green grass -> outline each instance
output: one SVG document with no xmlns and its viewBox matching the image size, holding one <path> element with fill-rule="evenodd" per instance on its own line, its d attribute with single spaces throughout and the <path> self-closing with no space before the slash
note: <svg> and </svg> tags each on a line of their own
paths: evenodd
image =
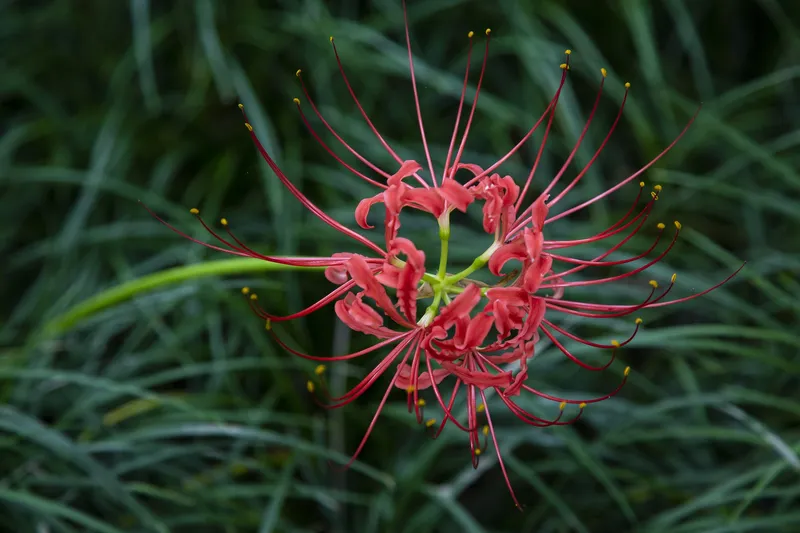
<svg viewBox="0 0 800 533">
<path fill-rule="evenodd" d="M 343 410 L 326 413 L 312 402 L 304 387 L 315 366 L 280 350 L 242 300 L 238 288 L 248 284 L 275 313 L 289 313 L 320 298 L 330 285 L 319 272 L 276 272 L 267 264 L 223 257 L 184 240 L 150 218 L 140 201 L 195 237 L 204 233 L 187 209 L 197 206 L 210 222 L 225 215 L 237 233 L 260 250 L 287 255 L 363 250 L 309 215 L 284 191 L 253 148 L 235 104 L 244 103 L 254 128 L 295 184 L 336 218 L 354 227 L 353 208 L 373 191 L 337 165 L 304 129 L 291 98 L 302 94 L 294 74 L 299 67 L 321 111 L 360 152 L 386 169 L 391 162 L 356 111 L 339 75 L 328 38 L 332 34 L 363 105 L 400 156 L 422 160 L 406 62 L 399 0 L 286 1 L 100 2 L 0 0 L 0 258 L 0 532 L 504 532 L 791 533 L 800 530 L 800 396 L 800 280 L 800 134 L 800 9 L 791 2 L 606 1 L 410 0 L 409 15 L 427 134 L 437 161 L 443 160 L 461 87 L 469 31 L 493 28 L 488 70 L 467 151 L 469 160 L 486 164 L 506 152 L 540 113 L 558 83 L 564 48 L 573 48 L 572 67 L 539 176 L 553 175 L 570 150 L 592 104 L 601 66 L 610 70 L 602 105 L 567 178 L 590 159 L 616 114 L 626 80 L 633 86 L 620 126 L 593 169 L 564 203 L 565 208 L 599 192 L 654 157 L 680 130 L 702 100 L 703 109 L 686 138 L 644 178 L 665 186 L 655 214 L 660 221 L 680 220 L 686 229 L 668 261 L 652 269 L 652 276 L 664 281 L 677 271 L 679 296 L 718 282 L 747 259 L 747 267 L 722 289 L 687 304 L 642 312 L 645 329 L 622 354 L 624 361 L 598 376 L 578 369 L 544 341 L 531 368 L 532 385 L 575 398 L 613 389 L 627 363 L 634 371 L 621 395 L 588 409 L 575 427 L 536 430 L 495 408 L 493 417 L 512 481 L 526 509 L 515 511 L 492 453 L 473 471 L 465 436 L 454 430 L 433 442 L 406 412 L 403 395 L 394 396 L 363 453 L 346 474 L 339 470 L 357 446 L 382 392 L 379 387 Z M 292 345 L 314 354 L 343 353 L 367 345 L 362 335 L 350 335 L 328 309 L 279 328 Z M 625 189 L 583 213 L 552 224 L 552 239 L 593 234 L 627 210 L 633 191 Z M 451 258 L 466 265 L 485 247 L 475 211 L 452 230 Z M 581 290 L 592 301 L 637 301 L 650 275 L 633 282 Z M 436 250 L 437 235 L 428 218 L 410 215 L 402 227 L 424 250 Z M 372 360 L 331 366 L 330 387 L 340 391 L 363 375 Z M 630 329 L 630 321 L 609 321 L 607 331 L 577 320 L 566 326 L 605 341 Z M 536 152 L 533 143 L 503 169 L 524 177 Z M 552 415 L 553 405 L 521 398 L 521 405 Z M 655 233 L 645 233 L 625 249 L 641 250 Z M 476 37 L 473 90 L 483 41 Z M 574 353 L 593 358 L 596 351 L 575 345 Z"/>
</svg>

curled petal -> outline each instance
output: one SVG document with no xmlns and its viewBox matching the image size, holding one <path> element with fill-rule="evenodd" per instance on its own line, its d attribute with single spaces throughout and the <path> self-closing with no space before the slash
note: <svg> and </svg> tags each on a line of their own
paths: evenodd
<svg viewBox="0 0 800 533">
<path fill-rule="evenodd" d="M 481 345 L 492 327 L 494 322 L 492 316 L 485 313 L 480 313 L 470 320 L 470 321 L 463 338 L 456 346 L 460 349 L 474 349 Z"/>
<path fill-rule="evenodd" d="M 456 170 L 464 169 L 467 170 L 473 174 L 473 176 L 477 176 L 484 173 L 484 169 L 480 166 L 476 164 L 464 163 L 460 163 L 456 166 Z"/>
<path fill-rule="evenodd" d="M 530 228 L 526 228 L 523 233 L 523 238 L 525 245 L 528 259 L 535 261 L 539 258 L 543 250 L 544 244 L 544 238 L 542 232 L 539 230 L 531 230 Z"/>
<path fill-rule="evenodd" d="M 329 281 L 335 284 L 340 285 L 346 282 L 348 278 L 347 270 L 343 263 L 342 265 L 331 266 L 325 269 L 324 274 L 326 278 Z M 347 253 L 335 253 L 330 257 L 337 258 L 348 258 L 355 254 Z"/>
<path fill-rule="evenodd" d="M 550 195 L 540 195 L 532 206 L 531 220 L 535 231 L 541 232 L 544 227 L 544 223 L 548 213 L 549 207 L 545 204 Z"/>
<path fill-rule="evenodd" d="M 383 319 L 380 314 L 362 301 L 361 295 L 355 296 L 350 292 L 344 299 L 336 302 L 335 307 L 336 314 L 339 319 L 352 330 L 371 335 L 384 339 L 395 337 L 400 334 L 383 326 Z"/>
<path fill-rule="evenodd" d="M 507 387 L 511 385 L 513 379 L 511 372 L 500 372 L 493 374 L 489 372 L 478 370 L 470 370 L 461 365 L 455 364 L 445 361 L 440 361 L 441 366 L 469 386 L 474 386 L 482 390 L 493 387 Z"/>
<path fill-rule="evenodd" d="M 406 160 L 401 165 L 399 170 L 389 178 L 387 182 L 389 186 L 397 185 L 401 184 L 402 180 L 411 176 L 422 169 L 421 165 L 415 161 L 411 160 Z"/>
<path fill-rule="evenodd" d="M 532 294 L 538 290 L 546 273 L 552 268 L 552 258 L 549 256 L 541 256 L 526 268 L 524 276 L 523 286 L 525 290 Z"/>
<path fill-rule="evenodd" d="M 491 302 L 502 301 L 509 305 L 516 306 L 521 306 L 527 304 L 529 301 L 528 294 L 522 289 L 518 287 L 495 287 L 487 290 L 487 296 Z"/>
<path fill-rule="evenodd" d="M 514 204 L 519 196 L 519 188 L 510 175 L 502 178 L 497 174 L 482 179 L 471 189 L 476 197 L 485 200 L 483 211 L 483 228 L 488 233 L 494 233 L 500 223 L 507 227 L 513 220 L 515 216 Z"/>
<path fill-rule="evenodd" d="M 444 198 L 439 194 L 438 189 L 423 189 L 407 187 L 404 195 L 402 204 L 405 206 L 427 212 L 438 218 L 444 212 L 445 208 Z"/>
<path fill-rule="evenodd" d="M 371 229 L 375 227 L 368 224 L 367 219 L 370 208 L 377 203 L 380 203 L 384 201 L 384 193 L 380 193 L 372 197 L 361 200 L 355 210 L 355 219 L 357 224 L 364 229 Z"/>
<path fill-rule="evenodd" d="M 413 325 L 401 317 L 395 308 L 385 289 L 376 278 L 374 274 L 368 265 L 364 257 L 358 255 L 354 255 L 346 262 L 346 267 L 348 272 L 357 285 L 363 289 L 366 296 L 374 300 L 377 306 L 381 308 L 390 318 L 399 324 L 408 327 L 413 327 Z"/>
<path fill-rule="evenodd" d="M 397 297 L 400 307 L 408 320 L 413 322 L 416 318 L 418 286 L 425 272 L 425 253 L 417 249 L 411 241 L 405 238 L 396 238 L 392 243 L 390 257 L 396 257 L 402 253 L 406 258 L 405 264 L 401 267 L 394 266 L 389 259 L 385 264 L 381 273 L 375 276 L 378 281 L 397 290 Z"/>
<path fill-rule="evenodd" d="M 468 316 L 471 311 L 480 300 L 481 296 L 479 287 L 473 284 L 469 284 L 462 293 L 457 296 L 451 303 L 445 306 L 437 317 L 433 321 L 431 326 L 439 326 L 446 329 L 452 326 L 458 317 Z"/>
<path fill-rule="evenodd" d="M 414 383 L 411 366 L 406 364 L 399 369 L 399 373 L 394 383 L 395 387 L 407 390 L 412 386 L 419 390 L 430 388 L 433 381 L 438 385 L 450 374 L 446 369 L 433 369 L 433 380 L 432 380 L 429 371 L 421 372 Z"/>
<path fill-rule="evenodd" d="M 523 238 L 517 238 L 510 243 L 503 245 L 490 257 L 488 264 L 489 271 L 496 276 L 502 276 L 502 269 L 506 262 L 513 260 L 524 260 L 527 256 L 527 251 Z"/>
<path fill-rule="evenodd" d="M 437 190 L 438 193 L 447 201 L 457 209 L 463 212 L 465 212 L 467 208 L 474 200 L 474 196 L 469 190 L 459 183 L 452 179 L 450 180 L 445 180 Z"/>
</svg>

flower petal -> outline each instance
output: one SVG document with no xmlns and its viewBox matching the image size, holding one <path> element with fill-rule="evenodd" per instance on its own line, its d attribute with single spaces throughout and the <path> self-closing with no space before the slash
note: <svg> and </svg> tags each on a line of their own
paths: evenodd
<svg viewBox="0 0 800 533">
<path fill-rule="evenodd" d="M 457 209 L 463 212 L 465 212 L 467 208 L 474 200 L 473 194 L 465 187 L 453 179 L 443 180 L 441 187 L 437 188 L 437 192 L 447 201 Z"/>
<path fill-rule="evenodd" d="M 400 169 L 393 175 L 389 178 L 387 182 L 390 187 L 394 185 L 400 185 L 403 179 L 411 176 L 415 173 L 422 169 L 420 164 L 413 160 L 406 160 L 401 165 Z"/>
</svg>

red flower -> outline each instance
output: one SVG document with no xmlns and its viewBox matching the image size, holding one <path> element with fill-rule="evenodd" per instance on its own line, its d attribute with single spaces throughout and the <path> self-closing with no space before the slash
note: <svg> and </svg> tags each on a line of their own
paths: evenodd
<svg viewBox="0 0 800 533">
<path fill-rule="evenodd" d="M 384 204 L 384 248 L 328 216 L 293 185 L 263 147 L 245 116 L 245 123 L 259 152 L 288 191 L 320 220 L 369 249 L 373 257 L 351 252 L 336 253 L 328 257 L 276 257 L 256 253 L 230 232 L 226 219 L 220 221 L 228 236 L 218 234 L 192 211 L 219 244 L 200 243 L 218 251 L 295 266 L 325 267 L 325 277 L 337 287 L 319 301 L 293 315 L 277 316 L 266 312 L 247 288 L 243 289 L 254 311 L 264 320 L 277 342 L 293 355 L 320 362 L 350 360 L 388 348 L 388 352 L 360 382 L 342 396 L 329 398 L 328 408 L 341 407 L 358 398 L 388 372 L 388 384 L 372 420 L 351 461 L 361 452 L 393 388 L 406 390 L 408 406 L 422 423 L 426 402 L 420 392 L 430 390 L 443 416 L 435 436 L 450 422 L 468 434 L 473 465 L 491 442 L 511 493 L 517 504 L 499 448 L 486 392 L 490 390 L 521 422 L 538 427 L 569 424 L 579 419 L 586 405 L 610 398 L 622 388 L 630 371 L 626 366 L 621 382 L 609 393 L 592 399 L 561 398 L 527 384 L 528 369 L 540 338 L 546 338 L 570 360 L 586 370 L 599 371 L 611 366 L 618 349 L 632 341 L 642 322 L 638 317 L 628 339 L 602 344 L 584 339 L 557 324 L 558 314 L 601 319 L 624 317 L 647 308 L 675 304 L 701 296 L 730 280 L 736 272 L 713 287 L 684 298 L 665 300 L 676 278 L 660 293 L 654 279 L 647 297 L 635 304 L 603 304 L 563 298 L 574 287 L 611 283 L 639 274 L 663 259 L 672 248 L 682 228 L 678 221 L 669 244 L 651 259 L 645 260 L 658 246 L 666 226 L 659 222 L 657 236 L 648 250 L 627 259 L 607 260 L 645 226 L 662 188 L 656 185 L 644 205 L 639 207 L 643 181 L 632 206 L 620 220 L 593 236 L 571 240 L 547 240 L 547 225 L 586 208 L 633 181 L 669 151 L 692 124 L 693 116 L 678 137 L 648 164 L 600 194 L 554 216 L 548 214 L 586 174 L 604 148 L 621 117 L 627 97 L 628 83 L 615 122 L 589 162 L 558 194 L 554 192 L 587 133 L 602 95 L 606 72 L 603 68 L 597 98 L 577 142 L 559 171 L 532 200 L 527 196 L 540 161 L 569 69 L 570 50 L 566 51 L 559 87 L 540 118 L 510 151 L 486 169 L 462 159 L 486 67 L 490 30 L 486 29 L 486 47 L 473 103 L 457 146 L 472 53 L 472 31 L 458 112 L 440 180 L 436 174 L 426 139 L 417 93 L 413 61 L 406 18 L 406 42 L 416 112 L 428 171 L 426 179 L 420 163 L 401 159 L 377 130 L 353 91 L 331 36 L 334 53 L 344 82 L 356 106 L 376 138 L 399 166 L 393 174 L 376 166 L 349 145 L 321 115 L 297 70 L 304 95 L 318 120 L 346 151 L 376 174 L 371 178 L 344 161 L 316 132 L 295 98 L 301 118 L 311 134 L 345 169 L 381 190 L 374 196 L 361 200 L 354 212 L 357 225 L 369 230 L 368 213 L 375 204 Z M 273 323 L 304 316 L 333 302 L 337 317 L 351 329 L 380 339 L 371 347 L 353 353 L 326 357 L 304 354 L 286 345 L 271 327 Z M 494 240 L 468 267 L 454 274 L 448 271 L 449 215 L 454 209 L 464 211 L 474 201 L 483 202 L 483 229 Z M 430 213 L 439 225 L 441 251 L 437 271 L 426 272 L 425 255 L 409 240 L 398 235 L 403 207 Z M 522 187 L 510 176 L 495 172 L 546 122 L 545 130 L 534 163 Z M 611 352 L 606 364 L 593 365 L 578 358 L 560 342 L 563 338 Z M 532 414 L 517 402 L 523 392 L 558 403 L 560 409 L 550 418 Z M 623 238 L 592 259 L 585 260 L 563 255 L 564 250 L 588 243 L 600 244 L 619 235 Z M 572 278 L 594 267 L 614 267 L 644 260 L 642 265 L 612 276 Z M 485 267 L 500 280 L 489 286 L 468 277 Z M 466 415 L 454 404 L 462 385 L 466 392 Z M 472 178 L 462 185 L 454 177 L 460 168 L 471 172 Z M 520 270 L 503 274 L 508 261 L 520 262 Z M 568 405 L 579 407 L 569 418 L 563 416 Z M 323 386 L 324 366 L 319 365 L 316 372 Z M 426 427 L 437 425 L 436 419 L 427 419 Z M 420 300 L 427 302 L 424 311 L 418 309 Z M 309 380 L 310 392 L 317 386 Z"/>
</svg>

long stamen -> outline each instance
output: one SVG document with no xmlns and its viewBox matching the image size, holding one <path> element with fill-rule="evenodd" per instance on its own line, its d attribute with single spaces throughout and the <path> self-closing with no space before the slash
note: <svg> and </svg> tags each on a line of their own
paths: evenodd
<svg viewBox="0 0 800 533">
<path fill-rule="evenodd" d="M 623 260 L 611 261 L 603 261 L 601 260 L 620 248 L 623 244 L 636 233 L 633 233 L 607 251 L 591 260 L 581 260 L 548 253 L 546 254 L 555 260 L 567 263 L 581 265 L 572 269 L 545 277 L 545 281 L 551 279 L 558 277 L 565 277 L 573 274 L 588 267 L 597 266 L 601 266 L 608 267 L 631 263 L 646 257 L 658 244 L 664 231 L 659 231 L 659 233 L 654 241 L 648 249 L 635 256 Z"/>
<path fill-rule="evenodd" d="M 331 35 L 330 40 L 336 59 L 339 71 L 350 95 L 365 121 L 372 132 L 376 137 L 384 148 L 396 162 L 402 165 L 403 160 L 390 146 L 384 138 L 379 132 L 369 117 L 358 99 L 346 74 L 333 37 Z M 416 172 L 413 176 L 423 187 L 428 188 L 429 186 L 425 180 L 420 177 Z"/>
<path fill-rule="evenodd" d="M 542 398 L 561 403 L 562 402 L 569 404 L 586 404 L 597 403 L 608 399 L 614 396 L 623 388 L 626 383 L 630 373 L 630 367 L 626 367 L 623 373 L 623 379 L 619 385 L 611 392 L 605 395 L 596 398 L 576 400 L 562 398 L 545 393 L 526 385 L 521 386 L 523 389 L 536 395 Z"/>
<path fill-rule="evenodd" d="M 562 87 L 559 87 L 556 97 L 550 112 L 550 116 L 548 120 L 542 140 L 533 165 L 524 185 L 520 193 L 514 208 L 518 210 L 523 201 L 540 162 L 554 119 Z M 569 70 L 569 57 L 572 51 L 566 50 L 567 62 L 561 65 L 561 69 Z"/>
<path fill-rule="evenodd" d="M 615 266 L 634 262 L 645 257 L 654 250 L 660 241 L 665 227 L 664 223 L 659 223 L 657 227 L 659 231 L 654 241 L 648 249 L 637 255 L 624 260 L 612 261 L 601 261 L 607 257 L 627 243 L 633 236 L 637 234 L 646 220 L 646 216 L 633 231 L 621 241 L 606 251 L 591 260 L 581 260 L 553 254 L 548 252 L 547 255 L 558 261 L 580 265 L 565 271 L 544 277 L 543 282 L 558 278 L 563 278 L 593 266 Z"/>
<path fill-rule="evenodd" d="M 362 350 L 348 354 L 339 356 L 315 356 L 301 352 L 290 347 L 280 338 L 268 322 L 267 332 L 269 331 L 274 340 L 284 349 L 296 356 L 313 361 L 324 362 L 329 362 L 342 361 L 354 359 L 373 352 L 390 344 L 406 339 L 415 332 L 413 330 L 404 333 L 400 333 L 396 336 L 379 342 L 376 344 Z"/>
<path fill-rule="evenodd" d="M 448 172 L 449 166 L 459 127 L 469 76 L 473 43 L 474 32 L 470 31 L 468 34 L 469 41 L 465 71 L 461 94 L 454 126 L 444 166 L 442 179 L 443 181 L 449 177 L 454 177 L 455 172 Z"/>
<path fill-rule="evenodd" d="M 491 38 L 491 29 L 487 28 L 485 31 L 487 38 L 485 44 L 484 56 L 476 88 L 475 96 L 471 105 L 470 111 L 463 135 L 454 161 L 453 168 L 457 169 L 462 156 L 477 106 L 480 92 L 486 69 L 489 50 L 489 45 Z"/>
<path fill-rule="evenodd" d="M 604 149 L 616 128 L 622 116 L 628 96 L 630 84 L 626 82 L 624 95 L 619 108 L 617 115 L 606 136 L 590 160 L 577 176 L 552 200 L 548 202 L 548 206 L 552 208 L 560 200 L 578 183 L 591 167 Z M 604 77 L 605 80 L 605 72 Z"/>
<path fill-rule="evenodd" d="M 502 458 L 501 450 L 496 437 L 490 412 L 485 395 L 484 391 L 480 390 L 479 392 L 485 407 L 485 411 L 490 434 L 496 453 L 497 458 L 508 489 L 516 506 L 521 509 L 522 508 L 516 496 L 508 476 L 506 468 Z"/>
<path fill-rule="evenodd" d="M 406 1 L 404 0 L 402 2 L 408 58 L 410 74 L 415 105 L 422 143 L 432 180 L 434 186 L 438 185 L 426 137 L 420 105 L 413 61 L 407 12 Z"/>
<path fill-rule="evenodd" d="M 364 157 L 347 143 L 333 128 L 319 111 L 308 91 L 303 79 L 301 70 L 297 70 L 296 75 L 300 82 L 302 90 L 307 100 L 318 118 L 333 136 L 349 151 L 363 163 L 371 169 L 385 178 L 388 179 L 391 175 L 381 169 Z"/>
<path fill-rule="evenodd" d="M 723 280 L 711 287 L 701 292 L 685 297 L 665 302 L 652 303 L 646 307 L 661 307 L 691 300 L 707 294 L 725 284 L 733 278 L 743 269 L 747 263 L 745 260 L 739 268 Z"/>
<path fill-rule="evenodd" d="M 608 277 L 589 280 L 584 280 L 572 282 L 560 282 L 547 284 L 545 288 L 561 288 L 577 286 L 584 286 L 602 284 L 613 282 L 632 276 L 649 268 L 653 265 L 662 260 L 671 250 L 674 246 L 680 233 L 681 225 L 675 220 L 676 230 L 672 240 L 667 248 L 659 255 L 644 265 L 625 273 L 615 276 Z"/>
<path fill-rule="evenodd" d="M 569 165 L 573 159 L 586 136 L 589 128 L 594 117 L 603 93 L 603 89 L 606 76 L 606 69 L 601 69 L 602 76 L 599 88 L 592 108 L 579 137 L 568 157 L 556 175 L 545 189 L 539 196 L 548 195 L 558 182 L 566 171 Z M 548 207 L 552 207 L 554 202 L 548 201 Z"/>
<path fill-rule="evenodd" d="M 645 309 L 662 300 L 673 289 L 677 275 L 673 274 L 671 278 L 670 285 L 656 298 L 652 299 L 658 286 L 655 280 L 650 280 L 651 291 L 647 298 L 640 304 L 633 306 L 610 305 L 560 300 L 553 300 L 545 297 L 547 308 L 575 316 L 600 319 L 616 318 L 629 315 L 641 309 Z M 616 311 L 614 312 L 601 312 L 597 313 L 593 312 L 578 311 L 578 309 L 584 310 L 601 311 Z"/>
<path fill-rule="evenodd" d="M 149 213 L 157 221 L 175 233 L 190 241 L 210 249 L 241 257 L 250 257 L 249 254 L 233 250 L 220 247 L 194 238 L 170 224 L 160 217 L 157 214 L 144 204 L 140 202 L 140 203 Z M 194 208 L 190 211 L 194 215 L 200 212 Z"/>
<path fill-rule="evenodd" d="M 264 320 L 270 320 L 273 322 L 280 322 L 293 320 L 310 314 L 318 310 L 339 298 L 355 286 L 355 280 L 349 280 L 313 304 L 300 311 L 285 316 L 273 315 L 267 312 L 258 304 L 257 300 L 248 299 L 251 308 L 257 316 Z M 249 288 L 246 287 L 241 290 L 246 296 L 249 292 Z"/>
<path fill-rule="evenodd" d="M 469 180 L 465 185 L 468 187 L 482 178 L 490 174 L 511 157 L 521 148 L 538 128 L 548 115 L 555 104 L 566 81 L 568 69 L 562 67 L 562 76 L 555 94 L 537 121 L 514 147 L 492 165 L 479 174 Z M 564 65 L 569 65 L 569 57 L 567 57 L 567 61 Z"/>
<path fill-rule="evenodd" d="M 349 461 L 345 466 L 345 468 L 349 468 L 359 455 L 366 443 L 374 427 L 381 412 L 387 401 L 389 395 L 400 373 L 401 368 L 404 366 L 407 359 L 414 347 L 412 346 L 407 352 L 400 364 L 398 365 L 394 376 L 388 386 L 365 433 L 359 445 Z"/>
<path fill-rule="evenodd" d="M 702 107 L 701 104 L 679 134 L 667 147 L 643 167 L 612 187 L 581 204 L 556 215 L 547 220 L 546 223 L 550 223 L 570 215 L 587 207 L 604 198 L 638 177 L 652 166 L 672 149 L 686 133 L 697 117 Z"/>
<path fill-rule="evenodd" d="M 225 248 L 201 241 L 183 232 L 160 217 L 148 207 L 140 202 L 140 203 L 154 219 L 175 233 L 192 242 L 213 250 L 236 256 L 258 259 L 290 266 L 311 267 L 316 267 L 335 266 L 343 264 L 346 260 L 339 258 L 267 256 L 256 252 L 242 245 L 241 249 L 232 245 L 218 235 L 214 232 L 210 230 L 210 234 L 231 248 Z M 193 207 L 190 211 L 195 217 L 199 219 L 199 210 Z M 382 259 L 367 258 L 367 262 L 382 261 Z M 203 226 L 208 231 L 209 227 L 200 219 Z M 237 243 L 241 243 L 237 239 Z"/>
<path fill-rule="evenodd" d="M 561 334 L 575 341 L 588 346 L 601 349 L 608 349 L 615 350 L 630 343 L 638 332 L 639 328 L 642 323 L 642 319 L 636 319 L 635 324 L 635 329 L 627 339 L 624 342 L 612 341 L 612 344 L 602 344 L 587 340 L 564 329 L 546 319 L 543 319 L 543 323 Z"/>
<path fill-rule="evenodd" d="M 460 381 L 459 379 L 454 386 L 454 389 L 449 403 L 446 407 L 439 391 L 438 386 L 433 376 L 433 370 L 430 359 L 432 359 L 426 355 L 426 361 L 428 372 L 432 380 L 432 388 L 441 408 L 444 413 L 444 418 L 442 424 L 442 428 L 449 418 L 457 427 L 463 431 L 469 432 L 475 430 L 473 428 L 466 427 L 459 422 L 452 413 L 452 407 Z"/>
<path fill-rule="evenodd" d="M 572 361 L 584 369 L 592 371 L 601 371 L 606 369 L 614 362 L 616 355 L 616 350 L 612 350 L 612 355 L 607 363 L 601 366 L 593 366 L 586 363 L 577 358 L 577 357 L 564 347 L 562 343 L 553 335 L 547 327 L 544 325 L 540 325 L 540 329 L 563 354 Z"/>
<path fill-rule="evenodd" d="M 638 214 L 623 225 L 615 228 L 610 228 L 591 237 L 573 240 L 551 241 L 545 241 L 544 248 L 546 250 L 562 249 L 585 244 L 601 241 L 618 234 L 624 231 L 643 217 L 647 218 L 652 207 L 652 203 L 648 203 Z"/>
<path fill-rule="evenodd" d="M 341 165 L 358 177 L 371 184 L 383 189 L 388 187 L 372 179 L 358 171 L 339 157 L 319 136 L 307 119 L 303 111 L 298 98 L 292 99 L 296 105 L 302 120 L 309 132 L 320 145 Z M 328 128 L 340 141 L 344 146 L 349 147 L 328 125 Z M 383 175 L 390 176 L 384 172 L 378 171 Z M 319 113 L 316 114 L 324 121 Z M 307 100 L 311 98 L 306 94 Z M 352 152 L 357 154 L 355 151 L 351 150 Z M 305 92 L 305 87 L 302 88 Z"/>
<path fill-rule="evenodd" d="M 633 212 L 638 204 L 641 198 L 642 192 L 645 186 L 645 182 L 641 181 L 639 184 L 639 189 L 630 207 L 626 213 L 615 223 L 605 230 L 599 233 L 605 233 L 614 230 L 618 226 L 624 223 L 627 219 Z"/>
<path fill-rule="evenodd" d="M 240 103 L 240 108 L 244 118 L 246 126 L 254 143 L 262 157 L 281 182 L 304 206 L 321 220 L 333 228 L 342 233 L 363 244 L 382 256 L 386 256 L 386 252 L 374 243 L 356 232 L 346 227 L 333 219 L 322 211 L 301 192 L 291 182 L 281 170 L 270 156 L 258 138 L 249 122 L 242 105 Z"/>
<path fill-rule="evenodd" d="M 628 95 L 628 90 L 629 84 L 626 83 L 626 89 L 619 109 L 616 117 L 604 139 L 592 157 L 578 174 L 555 198 L 546 203 L 550 209 L 569 192 L 586 174 L 596 161 L 610 139 L 618 124 L 622 116 L 625 105 Z M 568 160 L 548 187 L 542 194 L 547 194 L 561 177 L 566 168 L 566 166 L 571 160 L 584 138 L 598 105 L 606 75 L 605 69 L 601 69 L 603 76 L 598 94 L 593 108 L 579 139 Z M 520 216 L 518 221 L 515 225 L 510 234 L 514 234 L 531 221 L 531 217 L 528 216 L 532 209 L 533 203 Z M 546 224 L 551 221 L 549 219 L 544 222 Z"/>
<path fill-rule="evenodd" d="M 330 266 L 341 265 L 345 263 L 348 258 L 298 258 L 282 257 L 278 259 L 285 261 L 291 261 L 291 263 L 282 263 L 285 264 L 296 264 L 300 266 Z M 231 230 L 227 219 L 221 218 L 221 223 L 230 237 L 236 242 L 238 246 L 237 250 L 246 253 L 251 257 L 268 261 L 273 261 L 274 257 L 261 254 L 253 250 L 242 242 Z M 210 234 L 222 242 L 226 244 L 230 245 L 227 241 L 222 239 L 208 227 L 206 223 L 200 218 L 199 214 L 195 214 L 196 217 Z M 372 258 L 365 258 L 369 262 L 382 262 L 382 259 Z"/>
<path fill-rule="evenodd" d="M 365 393 L 384 373 L 392 364 L 396 359 L 398 354 L 404 350 L 411 344 L 410 350 L 406 353 L 406 359 L 416 344 L 411 342 L 416 339 L 412 337 L 401 342 L 387 354 L 379 364 L 373 369 L 356 385 L 347 392 L 341 396 L 330 398 L 331 404 L 324 406 L 329 409 L 335 409 L 341 407 L 350 403 Z"/>
</svg>

